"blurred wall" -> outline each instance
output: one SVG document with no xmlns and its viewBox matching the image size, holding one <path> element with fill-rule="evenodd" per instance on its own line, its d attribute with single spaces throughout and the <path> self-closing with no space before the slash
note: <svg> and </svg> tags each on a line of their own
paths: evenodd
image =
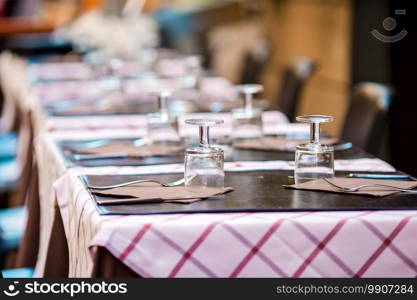
<svg viewBox="0 0 417 300">
<path fill-rule="evenodd" d="M 351 0 L 268 0 L 261 1 L 265 15 L 265 26 L 266 33 L 273 43 L 273 56 L 264 75 L 263 81 L 266 88 L 265 96 L 269 99 L 274 99 L 280 83 L 280 76 L 285 65 L 295 56 L 308 56 L 316 60 L 318 64 L 317 71 L 308 83 L 304 92 L 301 103 L 298 109 L 298 114 L 311 114 L 316 113 L 333 115 L 337 120 L 327 125 L 325 130 L 334 135 L 339 135 L 344 121 L 350 87 L 351 69 Z"/>
</svg>

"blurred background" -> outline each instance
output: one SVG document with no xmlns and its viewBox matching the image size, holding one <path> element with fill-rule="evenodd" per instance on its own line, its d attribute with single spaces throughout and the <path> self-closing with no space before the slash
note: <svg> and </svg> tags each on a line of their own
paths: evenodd
<svg viewBox="0 0 417 300">
<path fill-rule="evenodd" d="M 392 163 L 395 167 L 417 176 L 417 159 L 413 145 L 415 124 L 414 115 L 417 107 L 413 82 L 416 59 L 415 14 L 409 1 L 379 0 L 261 0 L 240 1 L 200 0 L 165 1 L 156 0 L 0 0 L 0 50 L 7 49 L 36 61 L 52 54 L 67 54 L 67 60 L 76 60 L 89 48 L 98 44 L 121 56 L 139 36 L 142 43 L 146 34 L 153 30 L 157 30 L 157 42 L 150 33 L 147 43 L 157 43 L 161 47 L 174 49 L 185 54 L 197 54 L 203 56 L 204 66 L 216 74 L 227 78 L 233 83 L 262 83 L 265 88 L 262 97 L 269 101 L 270 107 L 282 109 L 290 119 L 299 114 L 327 114 L 335 117 L 336 121 L 327 125 L 325 129 L 331 135 L 348 138 L 353 132 L 360 136 L 362 126 L 370 117 L 362 111 L 352 111 L 352 98 L 355 93 L 366 93 L 371 91 L 354 89 L 362 82 L 374 82 L 389 90 L 391 95 L 383 94 L 384 118 L 374 124 L 378 129 L 378 139 L 367 138 L 366 144 L 361 145 L 366 150 Z M 347 116 L 351 117 L 349 131 L 345 127 Z M 122 28 L 121 23 L 135 29 L 126 31 Z M 135 21 L 140 16 L 148 17 L 139 22 Z M 298 100 L 288 102 L 288 98 Z M 398 41 L 391 40 L 398 37 Z"/>
</svg>

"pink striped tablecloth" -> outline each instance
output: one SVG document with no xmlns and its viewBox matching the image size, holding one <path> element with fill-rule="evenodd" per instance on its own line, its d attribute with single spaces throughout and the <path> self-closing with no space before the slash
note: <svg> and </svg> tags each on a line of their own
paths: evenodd
<svg viewBox="0 0 417 300">
<path fill-rule="evenodd" d="M 73 118 L 47 118 L 39 113 L 38 137 L 36 143 L 36 154 L 39 160 L 41 221 L 40 254 L 36 274 L 41 275 L 48 243 L 54 243 L 50 238 L 54 210 L 57 204 L 62 216 L 69 252 L 69 275 L 73 277 L 90 277 L 94 264 L 92 258 L 98 247 L 104 247 L 132 270 L 145 277 L 417 277 L 417 211 L 360 211 L 338 212 L 302 212 L 183 214 L 132 216 L 101 216 L 97 213 L 93 201 L 78 176 L 85 174 L 105 175 L 112 174 L 182 173 L 182 165 L 174 164 L 161 166 L 131 167 L 66 168 L 54 141 L 58 139 L 81 139 L 142 136 L 146 133 L 144 116 L 112 116 Z M 61 73 L 63 65 L 33 65 L 29 71 L 33 78 L 48 79 L 91 79 L 91 71 L 83 64 L 69 64 L 65 66 L 66 73 Z M 394 171 L 391 166 L 378 159 L 336 160 L 335 165 L 336 170 L 363 171 Z M 308 127 L 301 125 L 289 125 L 283 115 L 275 112 L 264 115 L 265 133 L 308 133 Z M 226 163 L 226 171 L 263 170 L 292 170 L 292 162 L 270 161 L 266 162 L 244 162 Z M 210 115 L 226 119 L 225 127 L 217 131 L 224 134 L 230 131 L 230 115 Z M 53 99 L 60 91 L 54 90 L 44 97 Z M 182 126 L 181 131 L 183 135 L 191 134 L 191 129 Z M 86 87 L 95 98 L 95 87 Z M 33 106 L 39 106 L 41 101 L 37 101 Z M 72 86 L 67 88 L 70 95 Z M 39 99 L 40 93 L 34 97 Z"/>
<path fill-rule="evenodd" d="M 80 62 L 62 62 L 54 63 L 48 62 L 50 63 L 44 63 L 32 64 L 28 66 L 28 75 L 30 79 L 35 80 L 51 80 L 55 81 L 60 80 L 87 80 L 92 78 L 94 74 L 90 66 L 84 63 Z"/>
<path fill-rule="evenodd" d="M 70 170 L 54 184 L 68 240 L 71 276 L 88 276 L 93 268 L 91 257 L 97 247 L 104 247 L 125 264 L 140 275 L 146 277 L 415 277 L 417 273 L 417 241 L 415 234 L 417 227 L 417 211 L 359 211 L 337 212 L 304 212 L 183 214 L 135 216 L 100 216 L 96 210 L 91 197 L 77 176 L 81 174 L 129 174 L 145 172 L 143 167 L 110 167 L 100 170 Z"/>
<path fill-rule="evenodd" d="M 147 131 L 146 127 L 147 123 L 145 115 L 109 115 L 111 116 L 51 117 L 45 120 L 46 124 L 45 129 L 51 133 L 51 135 L 63 139 L 88 139 L 118 137 L 133 137 L 144 136 Z M 194 113 L 182 116 L 178 120 L 179 132 L 181 136 L 198 138 L 198 129 L 194 126 L 185 124 L 185 119 L 196 118 L 215 118 L 224 120 L 224 124 L 212 127 L 210 133 L 211 138 L 229 136 L 232 130 L 232 118 L 230 113 Z M 309 134 L 309 127 L 305 124 L 298 124 L 288 123 L 288 119 L 281 112 L 275 111 L 267 111 L 263 113 L 263 129 L 265 134 Z"/>
<path fill-rule="evenodd" d="M 41 158 L 54 157 L 54 167 L 49 171 L 45 167 L 41 177 L 55 180 L 55 198 L 42 205 L 53 207 L 56 200 L 61 213 L 69 248 L 70 277 L 89 277 L 94 267 L 92 257 L 98 247 L 104 247 L 130 268 L 143 277 L 289 277 L 301 277 L 404 276 L 417 276 L 417 243 L 414 237 L 417 228 L 416 211 L 318 212 L 310 213 L 298 212 L 203 214 L 187 214 L 136 216 L 99 216 L 91 198 L 77 176 L 83 174 L 142 174 L 183 173 L 182 165 L 176 164 L 158 166 L 79 168 L 66 169 L 52 141 L 56 139 L 81 138 L 96 138 L 98 133 L 109 136 L 113 129 L 115 137 L 123 133 L 129 125 L 136 130 L 143 130 L 144 119 L 139 116 L 73 118 L 74 122 L 65 122 L 59 118 L 49 118 L 43 141 L 50 145 L 43 148 L 40 140 L 36 151 Z M 336 160 L 335 165 L 336 170 L 385 172 L 394 170 L 390 165 L 378 159 Z M 225 163 L 226 171 L 263 170 L 291 170 L 294 163 L 283 161 L 243 162 Z M 51 213 L 43 215 L 44 225 L 47 220 Z M 297 128 L 296 132 L 305 132 L 305 128 Z M 45 191 L 45 200 L 52 191 Z M 290 126 L 283 122 L 279 127 Z"/>
</svg>

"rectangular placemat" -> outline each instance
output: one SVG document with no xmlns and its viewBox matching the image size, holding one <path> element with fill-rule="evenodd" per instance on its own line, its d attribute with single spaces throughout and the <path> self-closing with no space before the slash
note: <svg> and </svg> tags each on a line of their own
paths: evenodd
<svg viewBox="0 0 417 300">
<path fill-rule="evenodd" d="M 301 211 L 332 210 L 336 211 L 345 210 L 408 210 L 417 209 L 417 199 L 415 195 L 400 193 L 382 198 L 377 197 L 330 193 L 326 192 L 307 191 L 287 189 L 281 185 L 292 183 L 288 176 L 292 175 L 292 172 L 264 172 L 256 172 L 226 173 L 225 186 L 232 186 L 236 190 L 223 196 L 200 201 L 190 204 L 162 203 L 138 204 L 101 205 L 96 202 L 100 196 L 91 194 L 100 215 L 110 215 L 125 214 L 138 215 L 149 214 L 221 212 L 264 211 Z M 113 184 L 136 179 L 154 179 L 164 182 L 170 182 L 179 179 L 181 175 L 166 174 L 164 175 L 140 175 L 136 176 L 130 175 L 87 175 L 81 177 L 85 184 L 102 185 Z M 344 173 L 338 173 L 339 177 Z"/>
</svg>

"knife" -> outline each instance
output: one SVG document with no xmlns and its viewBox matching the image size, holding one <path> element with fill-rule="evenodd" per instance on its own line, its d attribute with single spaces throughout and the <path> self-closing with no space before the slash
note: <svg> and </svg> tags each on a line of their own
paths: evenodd
<svg viewBox="0 0 417 300">
<path fill-rule="evenodd" d="M 183 200 L 206 199 L 211 197 L 215 197 L 216 196 L 212 196 L 208 197 L 183 197 L 163 198 L 152 198 L 148 199 L 132 198 L 126 198 L 110 200 L 96 200 L 99 205 L 124 204 L 133 203 L 139 203 L 137 204 L 144 203 L 161 203 L 165 201 L 182 200 Z"/>
<path fill-rule="evenodd" d="M 106 159 L 110 159 L 125 158 L 130 156 L 127 153 L 123 152 L 115 152 L 117 153 L 99 154 L 75 154 L 74 153 L 73 158 L 78 161 L 89 160 Z"/>
<path fill-rule="evenodd" d="M 356 178 L 373 179 L 377 179 L 396 180 L 405 180 L 410 179 L 410 176 L 409 175 L 401 174 L 367 174 L 355 173 L 351 173 L 347 175 L 347 177 Z"/>
</svg>

